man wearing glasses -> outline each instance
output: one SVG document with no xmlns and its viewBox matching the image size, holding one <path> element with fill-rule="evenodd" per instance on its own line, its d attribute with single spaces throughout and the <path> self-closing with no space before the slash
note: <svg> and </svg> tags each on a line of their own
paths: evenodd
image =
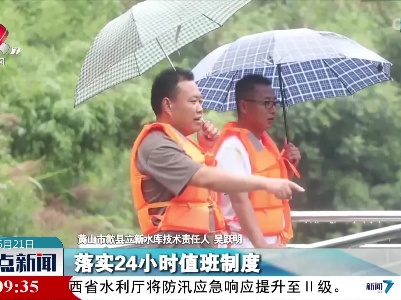
<svg viewBox="0 0 401 300">
<path fill-rule="evenodd" d="M 253 174 L 273 178 L 291 178 L 294 174 L 299 177 L 296 168 L 301 158 L 299 150 L 291 143 L 287 143 L 281 153 L 274 142 L 266 132 L 270 129 L 274 122 L 278 103 L 271 85 L 271 81 L 260 75 L 247 75 L 237 82 L 235 89 L 235 95 L 238 117 L 238 121 L 225 124 L 220 137 L 214 149 L 219 168 L 233 174 L 249 175 Z M 242 234 L 242 244 L 228 245 L 228 247 L 243 248 L 258 248 L 285 247 L 287 241 L 293 237 L 290 212 L 289 200 L 280 200 L 273 195 L 264 191 L 256 191 L 249 193 L 233 193 L 220 195 L 219 203 L 226 220 L 226 229 L 228 234 Z"/>
</svg>

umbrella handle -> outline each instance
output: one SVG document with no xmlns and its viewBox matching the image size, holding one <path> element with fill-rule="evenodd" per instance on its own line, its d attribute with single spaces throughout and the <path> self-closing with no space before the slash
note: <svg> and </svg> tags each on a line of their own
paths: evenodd
<svg viewBox="0 0 401 300">
<path fill-rule="evenodd" d="M 287 116 L 285 104 L 283 104 L 283 113 L 284 123 L 285 131 L 286 141 L 288 144 L 289 140 L 288 125 L 287 119 Z"/>
<path fill-rule="evenodd" d="M 286 141 L 288 144 L 289 140 L 289 137 L 288 126 L 286 108 L 285 103 L 285 95 L 283 79 L 282 77 L 281 64 L 278 64 L 277 67 L 279 83 L 281 99 L 282 100 L 283 114 L 285 130 Z"/>
</svg>

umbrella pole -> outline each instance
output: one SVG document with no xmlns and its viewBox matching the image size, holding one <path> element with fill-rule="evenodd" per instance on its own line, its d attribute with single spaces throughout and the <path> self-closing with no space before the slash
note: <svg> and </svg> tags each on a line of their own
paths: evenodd
<svg viewBox="0 0 401 300">
<path fill-rule="evenodd" d="M 172 62 L 169 57 L 164 50 L 161 44 L 157 38 L 156 39 L 156 40 L 160 48 L 165 56 L 168 60 L 173 69 L 176 70 Z"/>
<path fill-rule="evenodd" d="M 277 65 L 279 84 L 281 97 L 283 110 L 283 114 L 285 130 L 286 142 L 289 142 L 288 123 L 287 120 L 285 96 L 284 90 L 284 86 L 281 69 L 281 64 L 279 64 Z"/>
</svg>

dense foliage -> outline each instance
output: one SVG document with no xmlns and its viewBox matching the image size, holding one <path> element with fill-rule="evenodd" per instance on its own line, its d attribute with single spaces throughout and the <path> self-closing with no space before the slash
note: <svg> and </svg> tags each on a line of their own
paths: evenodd
<svg viewBox="0 0 401 300">
<path fill-rule="evenodd" d="M 21 1 L 3 0 L 1 21 L 11 31 L 7 43 L 21 47 L 21 55 L 13 57 L 8 56 L 0 74 L 0 235 L 38 235 L 59 236 L 67 246 L 75 246 L 77 233 L 124 233 L 137 231 L 130 190 L 128 165 L 130 148 L 142 124 L 153 119 L 149 102 L 149 92 L 152 76 L 168 64 L 164 61 L 140 78 L 134 79 L 100 95 L 77 108 L 73 109 L 73 94 L 82 62 L 95 36 L 106 23 L 132 6 L 137 1 L 85 0 L 65 1 L 59 0 Z M 300 147 L 303 157 L 301 167 L 303 175 L 301 182 L 307 189 L 306 194 L 293 200 L 293 207 L 298 210 L 401 210 L 400 194 L 401 190 L 401 104 L 400 97 L 401 67 L 398 55 L 401 51 L 401 33 L 392 28 L 393 12 L 400 11 L 401 3 L 385 1 L 372 2 L 339 0 L 333 1 L 254 1 L 229 20 L 225 26 L 190 44 L 172 57 L 175 64 L 191 68 L 210 51 L 243 35 L 269 30 L 304 27 L 338 32 L 352 38 L 390 60 L 394 65 L 392 73 L 395 81 L 369 88 L 349 98 L 321 101 L 289 108 L 290 130 L 293 139 Z M 306 243 L 362 230 L 363 224 L 315 224 L 296 226 L 296 242 Z M 212 111 L 208 117 L 220 126 L 234 116 L 229 112 L 221 116 Z M 280 145 L 283 139 L 283 125 L 279 120 L 273 134 Z"/>
</svg>

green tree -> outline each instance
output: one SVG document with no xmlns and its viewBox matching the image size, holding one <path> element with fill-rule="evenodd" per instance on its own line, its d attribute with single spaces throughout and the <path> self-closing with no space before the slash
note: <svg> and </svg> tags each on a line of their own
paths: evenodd
<svg viewBox="0 0 401 300">
<path fill-rule="evenodd" d="M 37 211 L 41 208 L 42 204 L 38 194 L 43 190 L 38 181 L 32 177 L 40 166 L 41 161 L 27 161 L 23 163 L 17 163 L 9 153 L 10 133 L 19 122 L 17 116 L 10 114 L 0 114 L 0 235 L 7 236 L 23 235 L 28 233 L 35 220 L 32 213 Z"/>
</svg>

